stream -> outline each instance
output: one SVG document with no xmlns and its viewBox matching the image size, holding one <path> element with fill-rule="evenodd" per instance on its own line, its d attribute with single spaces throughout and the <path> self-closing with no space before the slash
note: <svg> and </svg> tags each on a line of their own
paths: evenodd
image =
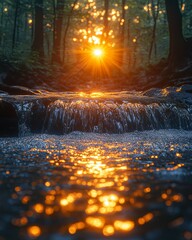
<svg viewBox="0 0 192 240">
<path fill-rule="evenodd" d="M 1 136 L 0 144 L 0 240 L 29 240 L 33 239 L 46 240 L 102 240 L 106 239 L 115 240 L 123 239 L 134 240 L 192 240 L 192 114 L 192 95 L 174 88 L 169 91 L 155 90 L 146 94 L 130 93 L 97 94 L 89 95 L 82 93 L 76 94 L 70 93 L 63 95 L 49 94 L 33 96 L 2 96 L 0 103 Z"/>
</svg>

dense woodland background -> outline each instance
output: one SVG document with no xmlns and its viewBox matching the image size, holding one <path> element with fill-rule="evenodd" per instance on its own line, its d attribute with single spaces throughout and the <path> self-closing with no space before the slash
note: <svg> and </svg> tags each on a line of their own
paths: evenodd
<svg viewBox="0 0 192 240">
<path fill-rule="evenodd" d="M 70 83 L 77 83 L 88 86 L 95 82 L 99 82 L 101 78 L 108 83 L 111 78 L 115 79 L 121 75 L 122 79 L 120 85 L 127 81 L 131 82 L 136 81 L 135 73 L 140 73 L 139 77 L 142 78 L 142 70 L 145 69 L 157 75 L 157 71 L 166 72 L 175 72 L 175 69 L 182 69 L 189 65 L 191 70 L 192 28 L 192 0 L 119 0 L 117 1 L 111 0 L 0 0 L 0 39 L 1 79 L 5 78 L 8 84 L 15 84 L 28 86 L 51 83 L 52 87 L 56 85 L 53 82 L 57 81 L 58 85 L 62 84 L 66 86 Z M 91 49 L 95 46 L 101 46 L 105 49 L 107 57 L 98 63 L 91 57 Z M 2 75 L 5 71 L 7 76 Z M 185 73 L 184 75 L 179 77 L 186 77 Z"/>
</svg>

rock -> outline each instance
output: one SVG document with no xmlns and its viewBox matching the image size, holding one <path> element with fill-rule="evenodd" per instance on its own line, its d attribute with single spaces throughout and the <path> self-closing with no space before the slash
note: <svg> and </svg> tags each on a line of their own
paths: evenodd
<svg viewBox="0 0 192 240">
<path fill-rule="evenodd" d="M 179 91 L 184 91 L 190 93 L 192 93 L 192 85 L 188 84 L 184 85 L 182 85 L 179 89 Z"/>
<path fill-rule="evenodd" d="M 7 76 L 8 75 L 4 72 L 0 73 L 0 83 L 2 84 L 6 78 Z"/>
<path fill-rule="evenodd" d="M 152 88 L 144 92 L 143 93 L 144 96 L 152 97 L 161 98 L 171 99 L 175 101 L 182 102 L 187 104 L 192 105 L 192 85 L 188 84 L 189 85 L 184 85 L 180 87 L 169 87 L 161 89 L 157 88 Z"/>
<path fill-rule="evenodd" d="M 143 93 L 144 96 L 153 97 L 162 96 L 161 91 L 161 89 L 157 88 L 152 88 L 144 92 Z"/>
<path fill-rule="evenodd" d="M 0 96 L 4 96 L 9 94 L 8 93 L 4 91 L 1 91 L 0 89 Z"/>
<path fill-rule="evenodd" d="M 36 95 L 34 94 L 36 93 L 31 90 L 25 87 L 19 86 L 11 86 L 4 84 L 0 84 L 0 90 L 4 92 L 6 92 L 11 95 Z"/>
<path fill-rule="evenodd" d="M 14 136 L 18 136 L 18 117 L 16 112 L 14 108 L 11 103 L 6 102 L 6 101 L 1 100 L 0 103 L 0 136 L 3 137 Z"/>
</svg>

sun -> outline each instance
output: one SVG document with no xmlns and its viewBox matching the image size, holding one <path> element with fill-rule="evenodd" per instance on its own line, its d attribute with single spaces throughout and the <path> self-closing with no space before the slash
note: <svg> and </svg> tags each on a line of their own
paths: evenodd
<svg viewBox="0 0 192 240">
<path fill-rule="evenodd" d="M 93 49 L 93 55 L 96 57 L 102 57 L 104 53 L 102 49 L 100 48 L 97 48 Z"/>
</svg>

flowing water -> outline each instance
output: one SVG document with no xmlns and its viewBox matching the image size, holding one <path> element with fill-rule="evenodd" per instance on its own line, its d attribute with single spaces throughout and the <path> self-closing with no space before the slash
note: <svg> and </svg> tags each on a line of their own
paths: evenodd
<svg viewBox="0 0 192 240">
<path fill-rule="evenodd" d="M 31 133 L 65 134 L 75 131 L 102 133 L 126 133 L 128 132 L 158 129 L 177 129 L 192 130 L 192 94 L 181 93 L 176 89 L 172 98 L 163 94 L 160 96 L 146 96 L 142 93 L 117 92 L 115 93 L 95 93 L 91 94 L 77 93 L 50 94 L 30 96 L 4 96 L 0 98 L 0 118 L 2 129 L 0 129 L 0 136 L 4 130 L 4 136 L 9 136 L 11 132 L 17 133 L 18 136 L 25 136 Z M 5 129 L 12 129 L 9 131 L 5 132 Z M 14 126 L 10 118 L 14 120 Z M 4 121 L 1 120 L 1 116 L 3 116 Z"/>
<path fill-rule="evenodd" d="M 2 98 L 11 112 L 15 110 L 16 115 L 6 115 L 6 120 L 10 116 L 14 117 L 19 137 L 12 137 L 0 138 L 0 240 L 29 240 L 33 239 L 46 240 L 91 240 L 118 239 L 143 240 L 168 240 L 172 239 L 181 240 L 187 240 L 192 239 L 192 146 L 191 103 L 184 101 L 166 101 L 162 98 L 157 101 L 140 96 L 139 101 L 133 97 L 118 96 L 112 100 L 109 96 L 105 99 L 77 98 L 69 94 L 67 99 L 63 97 L 59 99 L 52 96 L 48 98 L 26 97 Z M 61 135 L 48 135 L 56 133 Z"/>
</svg>

